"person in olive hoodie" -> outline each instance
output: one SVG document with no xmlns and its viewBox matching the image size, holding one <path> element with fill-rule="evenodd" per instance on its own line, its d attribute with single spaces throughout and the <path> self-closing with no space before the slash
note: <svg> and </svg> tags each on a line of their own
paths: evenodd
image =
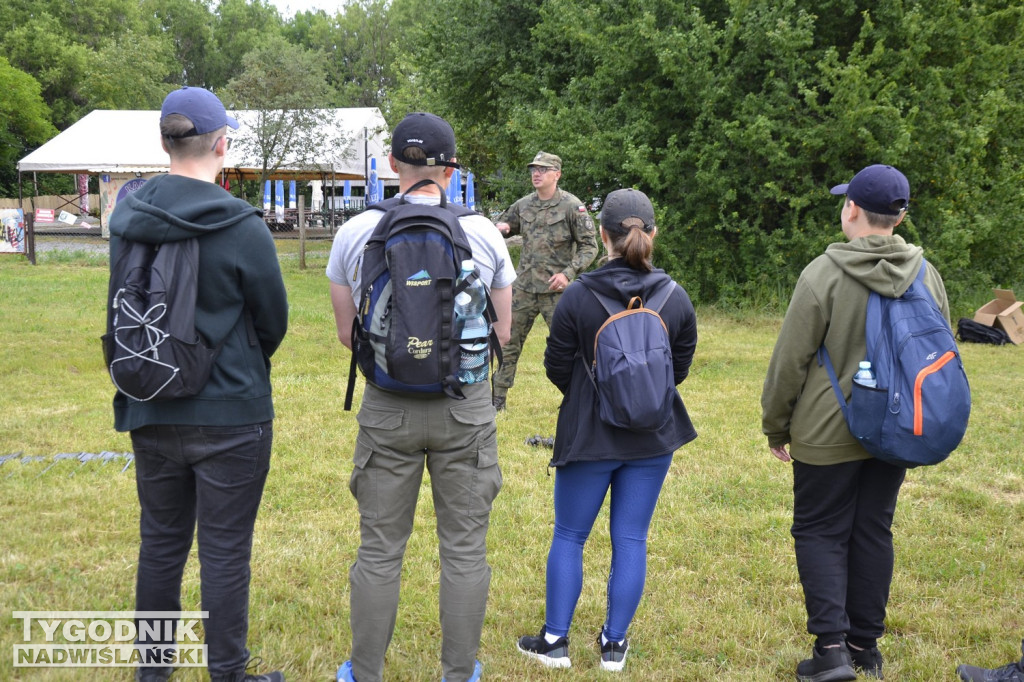
<svg viewBox="0 0 1024 682">
<path fill-rule="evenodd" d="M 269 468 L 274 411 L 271 396 L 270 359 L 287 333 L 288 303 L 274 243 L 260 211 L 215 184 L 230 144 L 226 129 L 239 127 L 213 92 L 189 86 L 170 93 L 162 105 L 160 124 L 161 143 L 170 156 L 170 173 L 149 179 L 142 188 L 119 202 L 111 217 L 111 264 L 124 240 L 161 244 L 199 236 L 199 268 L 195 326 L 211 346 L 222 346 L 207 384 L 195 397 L 141 403 L 118 392 L 113 400 L 116 430 L 130 432 L 135 457 L 141 539 L 136 588 L 136 610 L 146 612 L 180 612 L 181 581 L 194 533 L 198 533 L 202 609 L 209 614 L 204 626 L 212 682 L 284 682 L 280 672 L 254 676 L 246 673 L 250 563 L 254 526 Z M 163 665 L 137 668 L 137 681 L 162 682 L 174 671 Z"/>
<path fill-rule="evenodd" d="M 949 323 L 948 301 L 940 274 L 923 260 L 922 248 L 907 243 L 892 231 L 905 217 L 910 198 L 909 182 L 901 172 L 891 166 L 871 165 L 858 172 L 850 182 L 832 187 L 831 194 L 846 195 L 841 211 L 841 226 L 848 243 L 833 243 L 804 269 L 797 283 L 772 355 L 762 392 L 762 428 L 773 456 L 784 462 L 792 462 L 794 506 L 792 532 L 799 576 L 804 591 L 808 632 L 817 637 L 812 656 L 797 665 L 798 680 L 856 680 L 857 671 L 881 679 L 883 659 L 876 642 L 882 635 L 894 563 L 891 525 L 905 469 L 882 462 L 869 455 L 849 432 L 825 369 L 816 362 L 817 349 L 825 343 L 844 391 L 849 396 L 853 376 L 866 354 L 865 321 L 869 292 L 898 298 L 910 287 L 921 267 L 926 267 L 925 284 Z"/>
</svg>

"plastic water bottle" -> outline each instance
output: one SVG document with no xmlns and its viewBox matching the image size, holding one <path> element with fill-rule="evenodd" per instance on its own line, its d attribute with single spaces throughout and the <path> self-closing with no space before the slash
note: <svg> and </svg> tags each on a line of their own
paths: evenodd
<svg viewBox="0 0 1024 682">
<path fill-rule="evenodd" d="M 854 382 L 867 387 L 873 388 L 877 387 L 877 383 L 876 376 L 872 368 L 871 362 L 866 360 L 859 363 L 859 368 L 854 377 Z"/>
<path fill-rule="evenodd" d="M 490 330 L 484 314 L 486 310 L 486 292 L 483 282 L 477 278 L 470 286 L 455 296 L 454 305 L 456 332 L 457 338 L 465 340 L 461 343 L 460 362 L 457 378 L 464 384 L 486 382 L 488 378 L 488 339 Z M 465 260 L 462 264 L 458 282 L 462 282 L 475 271 L 473 260 Z"/>
</svg>

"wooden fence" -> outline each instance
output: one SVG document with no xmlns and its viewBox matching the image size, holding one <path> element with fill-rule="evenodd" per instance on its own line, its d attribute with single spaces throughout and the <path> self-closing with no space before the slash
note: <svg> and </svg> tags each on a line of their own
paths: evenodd
<svg viewBox="0 0 1024 682">
<path fill-rule="evenodd" d="M 23 207 L 27 213 L 34 208 L 54 209 L 58 211 L 62 209 L 78 214 L 79 210 L 78 195 L 73 194 L 67 195 L 46 195 L 37 197 L 25 196 L 23 202 Z M 17 198 L 0 198 L 0 209 L 15 208 L 19 207 Z M 90 211 L 96 212 L 99 207 L 99 194 L 88 194 Z M 70 201 L 70 204 L 64 203 Z"/>
</svg>

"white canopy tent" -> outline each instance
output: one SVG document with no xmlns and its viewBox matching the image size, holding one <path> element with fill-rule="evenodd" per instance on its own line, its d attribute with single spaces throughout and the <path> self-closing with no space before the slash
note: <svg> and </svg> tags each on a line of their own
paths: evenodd
<svg viewBox="0 0 1024 682">
<path fill-rule="evenodd" d="M 20 161 L 17 166 L 19 173 L 65 173 L 74 174 L 167 172 L 169 164 L 168 158 L 161 146 L 159 132 L 159 111 L 119 110 L 94 110 Z M 290 165 L 288 160 L 269 176 L 273 179 L 336 179 L 364 180 L 368 172 L 370 158 L 377 158 L 377 174 L 385 180 L 397 178 L 388 165 L 385 138 L 388 133 L 386 122 L 378 108 L 345 108 L 328 110 L 325 117 L 329 121 L 317 135 L 324 141 L 342 137 L 347 141 L 343 149 L 324 148 L 311 163 Z M 249 145 L 235 144 L 228 153 L 224 169 L 231 177 L 251 179 L 261 174 L 261 159 L 244 156 L 241 150 Z M 242 123 L 238 131 L 232 131 L 231 136 L 237 138 L 253 135 L 253 129 L 245 123 L 255 121 L 258 112 L 246 110 L 230 113 Z"/>
<path fill-rule="evenodd" d="M 142 178 L 169 171 L 169 157 L 162 147 L 159 132 L 160 111 L 138 110 L 94 110 L 18 162 L 19 182 L 19 197 L 23 196 L 21 185 L 24 173 L 33 177 L 33 196 L 37 194 L 35 178 L 37 173 L 55 173 L 99 175 L 103 181 L 119 178 L 122 184 L 101 185 L 101 221 L 106 235 L 106 220 L 114 205 L 116 192 L 104 193 L 102 187 L 117 189 L 129 178 Z M 391 184 L 398 179 L 387 161 L 388 147 L 384 144 L 389 132 L 386 121 L 377 107 L 320 110 L 316 113 L 323 121 L 314 135 L 324 146 L 302 162 L 287 158 L 268 174 L 271 180 L 315 180 L 332 187 L 340 181 L 352 180 L 363 186 L 370 171 L 371 159 L 376 159 L 376 173 L 385 183 Z M 254 124 L 262 113 L 254 109 L 228 112 L 240 122 L 240 128 L 229 133 L 235 141 L 226 157 L 224 175 L 229 181 L 260 179 L 263 163 L 252 150 L 256 149 Z M 34 263 L 34 230 L 32 221 L 28 221 L 28 257 Z"/>
</svg>

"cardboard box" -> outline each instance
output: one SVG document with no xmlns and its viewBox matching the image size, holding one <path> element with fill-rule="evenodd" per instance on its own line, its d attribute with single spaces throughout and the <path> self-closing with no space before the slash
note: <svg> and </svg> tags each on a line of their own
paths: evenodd
<svg viewBox="0 0 1024 682">
<path fill-rule="evenodd" d="M 977 310 L 974 315 L 974 320 L 983 324 L 1003 329 L 1014 344 L 1024 343 L 1024 302 L 1017 301 L 1012 290 L 993 289 L 995 299 L 989 302 Z"/>
</svg>

